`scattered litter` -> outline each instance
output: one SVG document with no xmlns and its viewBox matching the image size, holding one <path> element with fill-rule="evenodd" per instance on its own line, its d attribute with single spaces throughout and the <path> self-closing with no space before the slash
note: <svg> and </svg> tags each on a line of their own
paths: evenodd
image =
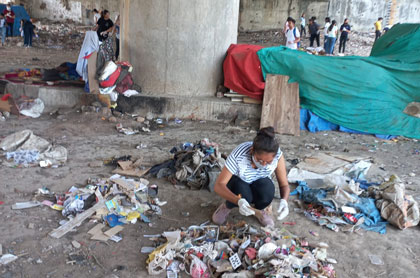
<svg viewBox="0 0 420 278">
<path fill-rule="evenodd" d="M 0 264 L 2 265 L 6 265 L 18 259 L 18 257 L 14 255 L 10 254 L 5 254 L 1 256 L 0 260 Z"/>
<path fill-rule="evenodd" d="M 384 265 L 384 263 L 382 259 L 380 259 L 382 258 L 376 255 L 369 254 L 369 256 L 368 254 L 371 263 L 375 265 Z"/>
<path fill-rule="evenodd" d="M 21 166 L 27 167 L 32 166 L 39 165 L 42 167 L 50 167 L 54 165 L 59 165 L 64 164 L 67 160 L 67 149 L 62 146 L 50 144 L 47 140 L 33 134 L 32 130 L 24 130 L 10 135 L 3 139 L 0 144 L 0 148 L 6 152 L 6 160 L 3 164 L 10 167 Z M 12 158 L 14 162 L 11 162 Z"/>
<path fill-rule="evenodd" d="M 147 262 L 149 275 L 158 275 L 166 271 L 168 277 L 175 277 L 185 271 L 188 275 L 195 277 L 304 277 L 305 273 L 315 277 L 335 277 L 335 271 L 332 263 L 336 263 L 336 260 L 327 257 L 327 251 L 328 245 L 321 243 L 313 245 L 283 229 L 279 230 L 271 230 L 271 228 L 255 228 L 243 222 L 235 224 L 229 224 L 225 226 L 192 226 L 171 232 L 166 232 L 161 235 L 153 235 L 153 238 L 166 239 L 166 242 L 157 247 L 142 247 L 142 253 L 150 253 Z"/>
<path fill-rule="evenodd" d="M 122 124 L 120 123 L 116 125 L 116 128 L 119 133 L 122 133 L 126 135 L 133 135 L 139 133 L 139 131 L 135 130 L 134 130 L 131 128 L 124 128 Z"/>
<path fill-rule="evenodd" d="M 12 204 L 12 209 L 15 210 L 26 209 L 40 206 L 41 204 L 40 202 L 36 201 L 29 201 L 27 202 L 19 202 L 13 205 Z"/>
<path fill-rule="evenodd" d="M 63 221 L 61 226 L 49 233 L 49 235 L 55 238 L 59 238 L 79 225 L 86 219 L 91 217 L 97 221 L 104 222 L 98 224 L 88 231 L 92 240 L 106 241 L 111 240 L 117 242 L 123 239 L 118 234 L 123 230 L 123 226 L 129 223 L 135 224 L 139 220 L 147 223 L 151 222 L 154 215 L 158 215 L 162 213 L 159 206 L 167 203 L 161 202 L 157 197 L 157 185 L 149 185 L 149 181 L 142 178 L 138 180 L 125 178 L 117 174 L 107 179 L 89 179 L 86 187 L 71 187 L 65 194 L 55 194 L 56 203 L 52 205 L 50 200 L 43 200 L 42 204 L 46 205 L 52 208 L 55 206 L 62 208 L 61 214 L 68 219 Z M 40 195 L 39 198 L 48 196 Z M 106 225 L 111 228 L 105 229 Z"/>
<path fill-rule="evenodd" d="M 82 245 L 78 242 L 74 240 L 72 242 L 73 247 L 77 249 L 79 249 L 81 246 Z"/>
</svg>

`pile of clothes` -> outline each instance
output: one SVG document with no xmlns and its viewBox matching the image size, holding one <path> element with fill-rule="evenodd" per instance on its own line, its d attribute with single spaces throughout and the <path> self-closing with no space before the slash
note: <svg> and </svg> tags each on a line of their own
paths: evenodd
<svg viewBox="0 0 420 278">
<path fill-rule="evenodd" d="M 102 235 L 101 229 L 107 225 L 112 228 L 130 223 L 134 224 L 140 220 L 145 223 L 151 223 L 150 219 L 152 215 L 162 215 L 161 206 L 165 206 L 167 202 L 163 202 L 158 199 L 158 186 L 150 183 L 145 179 L 129 179 L 119 175 L 114 175 L 107 179 L 89 179 L 85 187 L 71 187 L 68 191 L 63 194 L 55 194 L 49 191 L 39 195 L 37 201 L 43 202 L 42 204 L 60 212 L 67 220 L 60 221 L 60 225 L 63 225 L 78 218 L 84 218 L 80 215 L 91 209 L 95 210 L 91 214 L 94 219 L 104 224 L 98 225 L 102 228 L 91 233 L 94 240 L 106 241 L 111 238 Z M 56 231 L 61 231 L 61 226 L 50 233 L 52 237 L 58 238 L 62 235 Z"/>
<path fill-rule="evenodd" d="M 218 226 L 203 224 L 199 226 L 193 226 L 163 233 L 162 235 L 146 236 L 161 245 L 152 248 L 147 261 L 149 275 L 157 275 L 166 271 L 168 277 L 178 277 L 180 272 L 185 272 L 193 278 L 228 277 L 295 277 L 323 277 L 332 278 L 336 276 L 333 264 L 337 263 L 336 259 L 329 258 L 327 253 L 328 243 L 311 243 L 283 229 L 279 230 L 272 230 L 268 228 L 255 228 L 243 222 L 234 225 Z M 150 248 L 142 247 L 143 251 Z"/>
<path fill-rule="evenodd" d="M 418 225 L 420 220 L 419 208 L 418 204 L 412 196 L 405 194 L 404 185 L 399 178 L 395 176 L 391 176 L 389 180 L 379 185 L 372 183 L 370 184 L 364 183 L 364 189 L 360 188 L 360 184 L 351 179 L 349 182 L 344 181 L 334 187 L 311 188 L 304 182 L 300 182 L 296 190 L 291 195 L 299 194 L 299 203 L 301 211 L 310 219 L 327 228 L 336 232 L 340 231 L 347 232 L 357 232 L 362 228 L 366 230 L 375 231 L 385 235 L 386 231 L 386 226 L 388 222 L 401 229 Z"/>
<path fill-rule="evenodd" d="M 148 173 L 160 178 L 166 177 L 172 184 L 184 183 L 192 189 L 200 190 L 201 189 L 206 188 L 212 191 L 216 180 L 218 176 L 225 164 L 226 155 L 221 154 L 218 149 L 218 144 L 208 141 L 210 140 L 206 138 L 195 144 L 189 143 L 189 142 L 181 144 L 179 147 L 175 147 L 170 151 L 174 156 L 173 158 L 160 164 L 153 166 Z"/>
<path fill-rule="evenodd" d="M 97 93 L 109 95 L 112 101 L 116 101 L 119 95 L 122 94 L 127 97 L 139 94 L 141 92 L 141 88 L 134 83 L 131 73 L 133 69 L 132 65 L 127 62 L 114 62 L 114 55 L 113 42 L 111 37 L 100 43 L 97 33 L 93 31 L 87 31 L 78 59 L 77 66 L 77 71 L 82 77 L 85 82 L 85 91 L 93 93 Z"/>
</svg>

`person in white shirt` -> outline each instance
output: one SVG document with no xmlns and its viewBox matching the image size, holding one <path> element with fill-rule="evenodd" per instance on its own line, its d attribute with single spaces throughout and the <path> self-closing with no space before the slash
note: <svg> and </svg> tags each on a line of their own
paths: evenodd
<svg viewBox="0 0 420 278">
<path fill-rule="evenodd" d="M 233 208 L 239 207 L 239 213 L 245 216 L 255 215 L 263 226 L 274 226 L 274 220 L 270 214 L 266 209 L 272 202 L 274 197 L 275 189 L 271 174 L 275 173 L 278 184 L 281 197 L 280 203 L 277 209 L 278 214 L 277 219 L 282 220 L 289 214 L 288 201 L 290 190 L 288 182 L 284 156 L 275 137 L 274 128 L 272 127 L 261 128 L 252 142 L 246 142 L 241 144 L 233 150 L 227 159 L 225 165 L 216 182 L 214 188 L 215 193 L 224 199 L 222 203 L 213 214 L 212 219 L 217 225 L 221 225 L 226 222 L 228 216 Z M 254 205 L 253 209 L 250 205 Z"/>
<path fill-rule="evenodd" d="M 326 50 L 326 54 L 332 55 L 333 53 L 334 46 L 337 38 L 338 30 L 337 23 L 334 19 L 331 23 L 331 24 L 327 30 L 328 38 L 327 37 Z"/>
<path fill-rule="evenodd" d="M 298 29 L 295 25 L 295 20 L 292 18 L 291 17 L 288 21 L 288 29 L 286 32 L 286 42 L 287 40 L 286 47 L 287 47 L 291 49 L 298 49 L 298 44 L 300 41 L 300 33 Z"/>
<path fill-rule="evenodd" d="M 101 13 L 96 9 L 93 9 L 94 15 L 93 19 L 94 23 L 94 26 L 96 26 L 98 22 L 98 21 L 101 17 Z"/>
<path fill-rule="evenodd" d="M 300 32 L 303 38 L 304 37 L 306 36 L 306 24 L 305 13 L 302 13 L 301 18 L 301 27 Z"/>
<path fill-rule="evenodd" d="M 329 17 L 326 17 L 325 19 L 324 34 L 324 48 L 326 51 L 326 46 L 328 35 L 328 29 L 331 24 L 331 21 Z"/>
</svg>

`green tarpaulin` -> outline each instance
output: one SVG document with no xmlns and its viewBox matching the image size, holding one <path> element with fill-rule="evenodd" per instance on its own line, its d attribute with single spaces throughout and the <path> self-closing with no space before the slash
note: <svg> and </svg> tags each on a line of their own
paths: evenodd
<svg viewBox="0 0 420 278">
<path fill-rule="evenodd" d="M 281 46 L 262 49 L 257 53 L 261 62 L 264 77 L 268 74 L 278 74 L 290 76 L 290 82 L 299 82 L 301 106 L 310 110 L 319 116 L 331 122 L 354 130 L 377 134 L 400 135 L 415 138 L 420 138 L 420 119 L 402 112 L 410 102 L 420 102 L 420 24 L 398 24 L 376 42 L 369 57 L 350 56 L 346 57 L 319 56 L 311 55 L 301 51 L 291 50 Z"/>
</svg>

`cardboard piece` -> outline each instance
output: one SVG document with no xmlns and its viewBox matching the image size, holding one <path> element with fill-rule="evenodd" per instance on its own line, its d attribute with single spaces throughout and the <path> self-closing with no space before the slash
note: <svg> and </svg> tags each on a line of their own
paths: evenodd
<svg viewBox="0 0 420 278">
<path fill-rule="evenodd" d="M 118 165 L 120 166 L 122 170 L 125 170 L 123 171 L 129 170 L 133 168 L 133 162 L 129 161 L 118 161 Z"/>
<path fill-rule="evenodd" d="M 92 228 L 92 229 L 87 232 L 89 234 L 93 235 L 98 233 L 99 232 L 97 231 L 102 232 L 102 230 L 105 226 L 106 225 L 99 223 L 101 224 L 98 224 Z"/>
<path fill-rule="evenodd" d="M 138 178 L 142 177 L 148 173 L 148 171 L 152 168 L 148 168 L 144 170 L 136 169 L 123 170 L 123 169 L 118 168 L 113 171 L 114 174 L 118 174 L 123 176 L 138 177 Z"/>
<path fill-rule="evenodd" d="M 119 225 L 117 226 L 116 226 L 108 230 L 104 233 L 106 236 L 110 238 L 115 235 L 122 231 L 124 228 L 123 226 Z"/>
<path fill-rule="evenodd" d="M 88 60 L 88 75 L 89 87 L 90 93 L 95 94 L 99 94 L 99 81 L 95 79 L 96 73 L 96 67 L 97 57 L 97 53 L 96 51 L 92 53 Z"/>
</svg>

